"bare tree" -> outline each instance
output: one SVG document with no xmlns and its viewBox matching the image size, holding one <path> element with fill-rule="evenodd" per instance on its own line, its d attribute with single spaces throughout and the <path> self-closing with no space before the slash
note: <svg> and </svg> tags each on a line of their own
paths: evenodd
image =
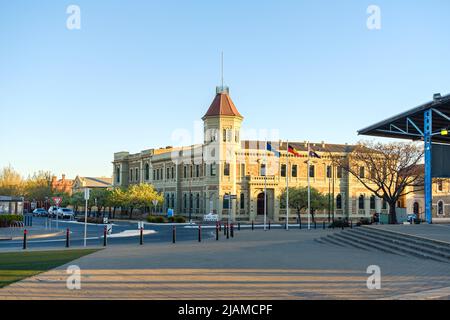
<svg viewBox="0 0 450 320">
<path fill-rule="evenodd" d="M 353 176 L 370 191 L 376 196 L 386 201 L 390 205 L 389 214 L 389 222 L 394 224 L 397 223 L 395 210 L 398 200 L 402 197 L 410 193 L 423 189 L 424 183 L 423 167 L 419 165 L 423 157 L 423 147 L 415 143 L 401 143 L 395 142 L 391 143 L 371 142 L 364 141 L 358 143 L 354 150 L 346 157 L 330 154 L 334 165 L 340 167 Z"/>
</svg>

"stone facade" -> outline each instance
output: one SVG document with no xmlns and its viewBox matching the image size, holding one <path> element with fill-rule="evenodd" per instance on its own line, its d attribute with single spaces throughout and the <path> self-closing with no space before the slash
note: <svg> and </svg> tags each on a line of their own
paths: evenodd
<svg viewBox="0 0 450 320">
<path fill-rule="evenodd" d="M 264 192 L 267 188 L 267 216 L 272 221 L 286 221 L 286 211 L 279 198 L 286 188 L 286 172 L 289 180 L 289 187 L 307 186 L 307 144 L 303 142 L 289 142 L 299 153 L 298 157 L 287 152 L 287 143 L 272 142 L 273 148 L 280 151 L 280 157 L 265 150 L 266 141 L 244 141 L 240 139 L 240 132 L 243 119 L 232 102 L 226 88 L 218 88 L 216 96 L 210 108 L 203 118 L 204 124 L 204 144 L 175 148 L 171 147 L 146 150 L 136 154 L 120 152 L 114 154 L 113 169 L 113 185 L 117 187 L 140 183 L 150 183 L 165 196 L 163 211 L 173 207 L 175 213 L 198 218 L 207 213 L 217 213 L 222 218 L 227 218 L 231 209 L 230 217 L 235 221 L 257 221 L 263 218 Z M 356 220 L 362 217 L 369 217 L 376 212 L 388 213 L 387 204 L 369 194 L 368 190 L 354 178 L 332 166 L 330 154 L 345 156 L 353 150 L 354 146 L 348 145 L 327 144 L 323 143 L 310 144 L 311 149 L 322 157 L 311 159 L 312 172 L 311 186 L 326 194 L 334 194 L 334 210 L 336 218 L 350 218 Z M 328 209 L 315 215 L 318 219 L 328 217 Z M 230 193 L 237 196 L 236 200 L 229 202 L 224 196 Z M 291 207 L 289 216 L 295 220 L 296 212 Z M 267 180 L 264 176 L 264 163 L 267 163 Z"/>
</svg>

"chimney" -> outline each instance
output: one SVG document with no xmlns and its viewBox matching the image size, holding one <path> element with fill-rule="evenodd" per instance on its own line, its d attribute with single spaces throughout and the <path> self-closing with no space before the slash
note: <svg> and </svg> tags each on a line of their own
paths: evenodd
<svg viewBox="0 0 450 320">
<path fill-rule="evenodd" d="M 439 93 L 437 93 L 433 95 L 433 101 L 436 102 L 440 102 L 442 98 L 441 94 Z"/>
<path fill-rule="evenodd" d="M 325 143 L 326 142 L 322 141 L 322 146 L 323 150 L 325 147 Z"/>
</svg>

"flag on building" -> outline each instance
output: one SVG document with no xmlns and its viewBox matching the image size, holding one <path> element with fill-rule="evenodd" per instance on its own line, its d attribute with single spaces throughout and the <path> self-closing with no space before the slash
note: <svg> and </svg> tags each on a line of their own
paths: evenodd
<svg viewBox="0 0 450 320">
<path fill-rule="evenodd" d="M 295 155 L 296 157 L 300 157 L 300 155 L 299 151 L 290 145 L 288 145 L 288 152 L 291 154 Z"/>
<path fill-rule="evenodd" d="M 315 151 L 311 150 L 310 149 L 309 155 L 310 157 L 315 158 L 319 158 L 319 159 L 321 158 Z"/>
<path fill-rule="evenodd" d="M 267 151 L 273 152 L 276 157 L 281 157 L 281 155 L 279 151 L 273 148 L 270 142 L 267 142 L 267 146 L 266 147 Z"/>
</svg>

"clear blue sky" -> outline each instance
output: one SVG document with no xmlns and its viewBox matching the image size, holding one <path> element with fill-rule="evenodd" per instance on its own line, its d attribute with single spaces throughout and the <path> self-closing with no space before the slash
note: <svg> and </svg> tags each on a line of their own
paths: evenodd
<svg viewBox="0 0 450 320">
<path fill-rule="evenodd" d="M 64 1 L 0 0 L 0 167 L 10 164 L 24 175 L 43 169 L 59 174 L 90 176 L 111 175 L 113 152 L 125 150 L 136 152 L 149 148 L 176 144 L 171 137 L 174 130 L 181 127 L 191 132 L 214 98 L 215 86 L 220 83 L 220 52 L 225 51 L 225 83 L 230 86 L 232 99 L 245 118 L 244 129 L 278 129 L 282 139 L 352 143 L 360 140 L 355 131 L 386 117 L 431 100 L 433 92 L 448 93 L 450 80 L 449 1 L 364 0 L 180 1 L 111 1 Z M 382 28 L 378 31 L 367 30 L 367 8 L 371 3 L 381 7 Z M 66 9 L 72 3 L 81 7 L 81 30 L 68 30 Z"/>
</svg>

